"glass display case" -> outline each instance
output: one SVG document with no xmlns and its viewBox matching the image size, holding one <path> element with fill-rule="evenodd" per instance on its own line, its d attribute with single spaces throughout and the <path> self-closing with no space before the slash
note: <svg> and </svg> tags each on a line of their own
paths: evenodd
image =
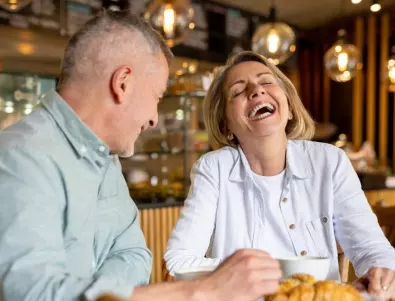
<svg viewBox="0 0 395 301">
<path fill-rule="evenodd" d="M 54 89 L 56 85 L 56 79 L 54 78 L 44 77 L 33 74 L 22 74 L 0 73 L 0 129 L 7 127 L 14 123 L 25 115 L 29 114 L 39 105 L 41 96 L 50 90 Z"/>
<path fill-rule="evenodd" d="M 135 155 L 127 159 L 121 159 L 124 174 L 130 189 L 130 194 L 136 203 L 153 203 L 164 202 L 168 203 L 184 200 L 190 185 L 190 171 L 192 166 L 201 155 L 208 151 L 207 133 L 205 133 L 202 112 L 202 106 L 205 92 L 196 91 L 194 92 L 169 94 L 164 97 L 158 108 L 159 115 L 157 127 L 143 132 L 135 143 Z"/>
</svg>

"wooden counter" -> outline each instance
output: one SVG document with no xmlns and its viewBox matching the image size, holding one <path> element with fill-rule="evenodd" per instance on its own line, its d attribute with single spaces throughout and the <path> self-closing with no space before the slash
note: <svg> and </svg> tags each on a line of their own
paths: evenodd
<svg viewBox="0 0 395 301">
<path fill-rule="evenodd" d="M 150 283 L 155 283 L 165 281 L 165 276 L 162 269 L 163 263 L 163 258 L 167 243 L 173 228 L 175 225 L 179 217 L 181 209 L 181 205 L 175 205 L 167 207 L 139 209 L 140 215 L 140 225 L 144 234 L 148 248 L 151 250 L 153 257 L 153 263 Z"/>
<path fill-rule="evenodd" d="M 140 224 L 146 239 L 147 244 L 153 255 L 153 264 L 151 278 L 151 283 L 161 282 L 165 280 L 165 276 L 162 268 L 163 266 L 163 258 L 169 236 L 179 217 L 182 206 L 182 204 L 172 204 L 170 205 L 162 204 L 139 205 L 140 217 Z M 383 190 L 366 191 L 365 193 L 370 204 L 373 206 L 379 203 L 383 204 L 385 206 L 395 206 L 395 189 L 387 189 Z"/>
</svg>

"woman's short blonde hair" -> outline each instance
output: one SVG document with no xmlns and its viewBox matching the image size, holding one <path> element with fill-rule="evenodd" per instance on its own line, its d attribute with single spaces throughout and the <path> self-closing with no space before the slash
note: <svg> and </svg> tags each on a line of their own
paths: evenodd
<svg viewBox="0 0 395 301">
<path fill-rule="evenodd" d="M 261 55 L 250 51 L 243 51 L 229 58 L 224 66 L 218 70 L 204 100 L 203 110 L 204 120 L 209 139 L 209 143 L 213 149 L 218 149 L 225 146 L 235 146 L 239 143 L 235 137 L 232 141 L 228 139 L 228 132 L 226 112 L 227 98 L 227 92 L 225 89 L 224 84 L 227 74 L 231 68 L 240 63 L 250 61 L 257 61 L 267 66 L 278 81 L 280 86 L 284 91 L 287 98 L 289 107 L 293 117 L 287 124 L 286 128 L 286 132 L 288 139 L 311 139 L 315 131 L 315 124 L 312 118 L 305 108 L 293 84 L 274 64 L 270 63 L 268 59 Z"/>
</svg>

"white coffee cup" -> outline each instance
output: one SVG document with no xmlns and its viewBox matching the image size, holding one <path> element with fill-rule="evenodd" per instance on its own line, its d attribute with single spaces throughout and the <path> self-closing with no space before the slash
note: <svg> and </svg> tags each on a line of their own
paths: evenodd
<svg viewBox="0 0 395 301">
<path fill-rule="evenodd" d="M 289 257 L 277 258 L 280 264 L 281 269 L 283 274 L 283 279 L 287 278 L 295 274 L 302 273 L 312 275 L 317 280 L 326 280 L 329 272 L 331 259 L 327 258 L 307 256 L 301 257 Z"/>
<path fill-rule="evenodd" d="M 188 280 L 195 279 L 208 274 L 215 270 L 216 267 L 210 266 L 201 266 L 203 267 L 198 267 L 182 268 L 176 271 L 174 275 L 174 278 L 176 281 L 181 280 Z"/>
</svg>

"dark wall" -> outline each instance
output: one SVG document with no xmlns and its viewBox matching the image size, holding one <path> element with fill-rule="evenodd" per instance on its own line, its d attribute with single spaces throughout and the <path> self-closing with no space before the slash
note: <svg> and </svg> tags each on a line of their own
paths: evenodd
<svg viewBox="0 0 395 301">
<path fill-rule="evenodd" d="M 343 28 L 347 29 L 349 42 L 355 43 L 355 36 L 356 16 L 344 19 L 335 20 L 329 25 L 306 32 L 304 37 L 299 41 L 298 54 L 298 68 L 300 79 L 300 93 L 304 103 L 317 122 L 332 122 L 339 128 L 339 132 L 344 133 L 353 141 L 353 118 L 357 118 L 353 112 L 353 97 L 357 88 L 362 95 L 361 105 L 363 109 L 362 122 L 362 140 L 367 141 L 367 94 L 368 78 L 374 78 L 374 104 L 376 112 L 373 126 L 375 131 L 374 147 L 379 156 L 384 144 L 379 142 L 380 126 L 380 120 L 384 119 L 388 129 L 386 143 L 388 163 L 395 162 L 394 131 L 394 93 L 388 92 L 388 110 L 383 114 L 379 114 L 383 99 L 380 95 L 380 85 L 384 73 L 381 69 L 381 64 L 383 52 L 380 45 L 381 39 L 383 14 L 388 15 L 390 20 L 389 52 L 391 47 L 395 45 L 395 8 L 375 14 L 376 22 L 372 23 L 368 21 L 372 15 L 358 16 L 363 22 L 363 55 L 362 59 L 363 67 L 362 73 L 363 85 L 355 88 L 355 80 L 343 83 L 338 83 L 329 79 L 324 70 L 324 53 L 337 39 L 336 34 L 339 29 Z M 375 56 L 368 45 L 369 32 L 374 27 L 376 43 Z M 374 60 L 374 69 L 368 73 L 368 57 Z M 325 103 L 325 98 L 329 103 L 329 110 Z"/>
</svg>

